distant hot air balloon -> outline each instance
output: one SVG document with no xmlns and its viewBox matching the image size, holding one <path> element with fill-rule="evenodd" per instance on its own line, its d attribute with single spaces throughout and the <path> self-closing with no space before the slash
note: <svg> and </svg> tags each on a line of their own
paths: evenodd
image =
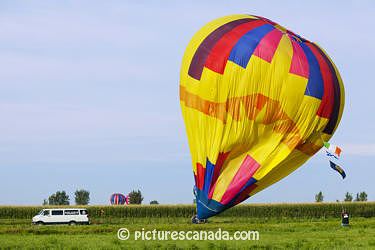
<svg viewBox="0 0 375 250">
<path fill-rule="evenodd" d="M 290 174 L 317 152 L 323 145 L 323 140 L 328 141 L 336 130 L 342 115 L 344 104 L 344 87 L 337 68 L 325 52 L 315 43 L 309 41 L 273 22 L 262 17 L 247 15 L 231 15 L 210 22 L 195 34 L 186 49 L 183 59 L 180 78 L 180 101 L 189 143 L 195 180 L 197 208 L 197 218 L 203 219 L 213 216 L 243 201 Z"/>
<path fill-rule="evenodd" d="M 120 205 L 129 204 L 128 197 L 122 194 L 118 193 L 115 193 L 111 195 L 110 200 L 111 205 Z"/>
</svg>

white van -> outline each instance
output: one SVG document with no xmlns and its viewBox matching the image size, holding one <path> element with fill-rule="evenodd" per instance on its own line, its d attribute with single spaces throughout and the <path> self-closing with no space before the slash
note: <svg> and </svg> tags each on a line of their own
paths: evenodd
<svg viewBox="0 0 375 250">
<path fill-rule="evenodd" d="M 50 224 L 67 224 L 71 225 L 80 224 L 90 224 L 88 213 L 86 209 L 80 208 L 55 208 L 51 209 L 44 209 L 40 211 L 37 215 L 32 218 L 32 223 L 35 224 L 39 225 Z"/>
</svg>

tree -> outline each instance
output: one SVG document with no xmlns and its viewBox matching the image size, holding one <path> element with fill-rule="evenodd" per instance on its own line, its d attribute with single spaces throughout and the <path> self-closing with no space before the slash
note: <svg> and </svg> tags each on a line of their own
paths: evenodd
<svg viewBox="0 0 375 250">
<path fill-rule="evenodd" d="M 362 201 L 367 201 L 367 193 L 363 191 L 364 192 L 361 192 L 359 196 L 361 202 Z"/>
<path fill-rule="evenodd" d="M 130 192 L 128 196 L 129 196 L 129 203 L 132 204 L 141 204 L 144 198 L 142 195 L 140 190 L 134 191 L 136 190 L 134 190 Z"/>
<path fill-rule="evenodd" d="M 49 200 L 45 199 L 44 198 L 42 206 L 43 205 L 44 206 L 48 205 L 48 201 Z"/>
<path fill-rule="evenodd" d="M 151 202 L 150 200 L 150 205 L 158 205 L 159 204 L 157 200 L 152 200 Z"/>
<path fill-rule="evenodd" d="M 359 192 L 358 194 L 357 192 L 356 197 L 354 201 L 357 201 L 355 202 L 359 201 Z"/>
<path fill-rule="evenodd" d="M 51 205 L 69 205 L 69 197 L 66 193 L 65 191 L 57 191 L 56 193 L 51 195 L 48 199 L 48 204 Z"/>
<path fill-rule="evenodd" d="M 320 191 L 319 193 L 315 195 L 315 201 L 318 202 L 323 202 L 324 197 L 322 192 Z"/>
<path fill-rule="evenodd" d="M 346 192 L 344 200 L 346 202 L 351 202 L 353 199 L 353 197 L 351 193 L 347 192 Z"/>
<path fill-rule="evenodd" d="M 361 202 L 367 201 L 367 193 L 365 192 L 360 192 L 362 193 L 358 193 L 357 192 L 355 201 L 363 201 Z"/>
<path fill-rule="evenodd" d="M 90 199 L 90 192 L 86 190 L 82 189 L 80 190 L 76 190 L 75 193 L 75 203 L 78 205 L 87 205 L 89 203 Z"/>
</svg>

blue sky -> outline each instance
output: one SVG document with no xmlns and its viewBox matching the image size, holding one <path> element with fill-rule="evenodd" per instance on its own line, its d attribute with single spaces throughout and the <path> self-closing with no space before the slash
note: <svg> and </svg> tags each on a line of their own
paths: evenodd
<svg viewBox="0 0 375 250">
<path fill-rule="evenodd" d="M 327 201 L 342 199 L 346 191 L 354 193 L 366 190 L 371 201 L 375 199 L 375 180 L 374 161 L 375 157 L 374 110 L 373 94 L 375 90 L 373 65 L 375 37 L 373 33 L 375 6 L 373 1 L 254 1 L 123 1 L 25 1 L 0 1 L 0 12 L 0 204 L 39 204 L 52 193 L 58 190 L 65 190 L 72 196 L 77 187 L 90 190 L 92 204 L 107 204 L 110 194 L 114 192 L 126 193 L 139 188 L 144 192 L 145 202 L 155 199 L 162 203 L 191 203 L 193 180 L 188 147 L 179 105 L 178 89 L 180 64 L 185 47 L 195 32 L 206 23 L 224 15 L 246 13 L 264 16 L 321 45 L 330 55 L 341 72 L 346 91 L 346 104 L 342 121 L 332 141 L 342 146 L 344 151 L 343 160 L 347 178 L 343 181 L 329 166 L 320 153 L 291 175 L 252 198 L 247 202 L 312 202 L 316 193 L 322 190 Z"/>
</svg>

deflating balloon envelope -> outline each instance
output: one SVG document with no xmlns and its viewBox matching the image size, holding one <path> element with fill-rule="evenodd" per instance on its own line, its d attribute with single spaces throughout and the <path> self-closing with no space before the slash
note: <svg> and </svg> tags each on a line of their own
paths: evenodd
<svg viewBox="0 0 375 250">
<path fill-rule="evenodd" d="M 309 41 L 265 18 L 247 15 L 232 15 L 210 22 L 195 34 L 186 49 L 183 59 L 180 78 L 180 101 L 189 143 L 195 180 L 198 218 L 202 219 L 210 217 L 245 200 L 249 197 L 287 176 L 315 154 L 333 134 L 339 123 L 344 108 L 344 87 L 338 71 L 328 55 L 315 43 Z"/>
</svg>

